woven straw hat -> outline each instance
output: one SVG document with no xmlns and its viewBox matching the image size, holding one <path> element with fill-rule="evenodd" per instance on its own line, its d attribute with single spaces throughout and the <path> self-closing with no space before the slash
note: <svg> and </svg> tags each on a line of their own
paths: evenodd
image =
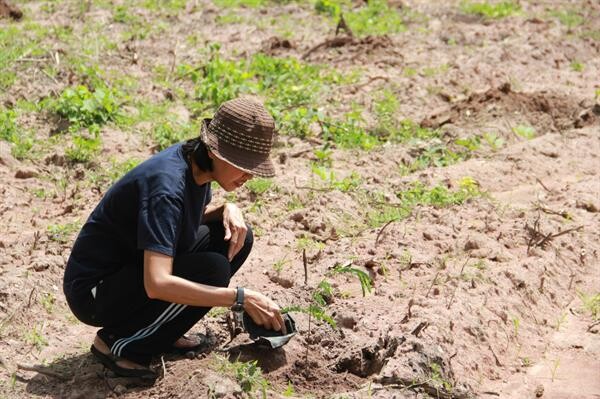
<svg viewBox="0 0 600 399">
<path fill-rule="evenodd" d="M 262 177 L 271 177 L 275 175 L 274 167 L 269 155 L 275 136 L 275 124 L 273 118 L 261 103 L 249 97 L 241 97 L 226 102 L 221 105 L 212 119 L 205 119 L 202 125 L 201 134 L 201 139 L 216 156 L 244 171 Z"/>
</svg>

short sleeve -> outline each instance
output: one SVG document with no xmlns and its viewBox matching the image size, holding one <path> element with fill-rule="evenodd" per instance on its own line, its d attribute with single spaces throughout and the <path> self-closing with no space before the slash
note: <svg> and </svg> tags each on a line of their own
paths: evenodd
<svg viewBox="0 0 600 399">
<path fill-rule="evenodd" d="M 150 250 L 161 253 L 168 256 L 174 257 L 179 233 L 182 222 L 183 210 L 182 202 L 177 198 L 166 195 L 160 195 L 151 197 L 142 204 L 138 215 L 137 238 L 137 248 L 143 250 Z"/>
</svg>

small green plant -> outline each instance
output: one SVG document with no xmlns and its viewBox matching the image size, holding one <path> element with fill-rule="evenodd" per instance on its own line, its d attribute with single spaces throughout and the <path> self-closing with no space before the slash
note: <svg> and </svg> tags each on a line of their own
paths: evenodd
<svg viewBox="0 0 600 399">
<path fill-rule="evenodd" d="M 322 280 L 319 284 L 316 289 L 313 293 L 313 298 L 314 302 L 320 306 L 325 306 L 331 302 L 333 298 L 334 293 L 333 292 L 333 288 L 330 283 L 326 280 Z"/>
<path fill-rule="evenodd" d="M 245 185 L 250 192 L 256 195 L 262 195 L 268 191 L 272 188 L 274 184 L 272 179 L 264 178 L 253 178 L 245 183 Z"/>
<path fill-rule="evenodd" d="M 152 138 L 158 151 L 162 151 L 172 145 L 192 136 L 194 131 L 196 131 L 195 126 L 189 124 L 181 123 L 173 119 L 167 118 L 167 120 L 161 122 L 154 126 L 151 133 Z"/>
<path fill-rule="evenodd" d="M 560 23 L 566 26 L 569 31 L 578 26 L 584 24 L 584 19 L 577 11 L 570 9 L 564 10 L 555 10 L 550 12 L 550 15 L 558 19 Z"/>
<path fill-rule="evenodd" d="M 584 64 L 576 60 L 573 60 L 570 65 L 570 66 L 573 71 L 581 73 L 584 69 Z"/>
<path fill-rule="evenodd" d="M 288 379 L 288 383 L 286 388 L 282 393 L 283 396 L 286 397 L 293 397 L 295 394 L 295 392 L 293 384 Z"/>
<path fill-rule="evenodd" d="M 328 15 L 332 17 L 335 17 L 341 14 L 341 7 L 339 1 L 333 0 L 317 0 L 315 3 L 315 10 L 319 13 Z"/>
<path fill-rule="evenodd" d="M 290 262 L 287 258 L 287 256 L 285 256 L 285 257 L 275 262 L 274 261 L 273 268 L 277 274 L 280 274 L 282 271 L 285 265 L 289 263 Z"/>
<path fill-rule="evenodd" d="M 229 312 L 228 308 L 224 307 L 214 307 L 210 309 L 210 310 L 206 315 L 206 317 L 211 318 L 220 318 L 225 315 Z"/>
<path fill-rule="evenodd" d="M 590 312 L 593 320 L 596 321 L 600 320 L 600 293 L 594 294 L 586 294 L 582 292 L 577 292 L 583 304 L 584 309 Z"/>
<path fill-rule="evenodd" d="M 551 367 L 551 381 L 554 382 L 560 363 L 560 359 L 558 358 L 554 360 Z"/>
<path fill-rule="evenodd" d="M 456 140 L 455 139 L 455 144 L 460 146 L 471 152 L 476 151 L 480 148 L 481 142 L 480 138 L 477 136 L 474 136 L 470 137 L 460 138 Z"/>
<path fill-rule="evenodd" d="M 556 328 L 557 331 L 559 331 L 561 326 L 565 323 L 567 315 L 566 311 L 563 311 L 558 319 L 557 319 L 555 328 Z"/>
<path fill-rule="evenodd" d="M 530 140 L 536 137 L 536 133 L 534 128 L 530 126 L 522 125 L 518 125 L 512 129 L 514 133 L 523 138 Z"/>
<path fill-rule="evenodd" d="M 344 13 L 344 16 L 351 30 L 358 36 L 375 35 L 381 35 L 401 32 L 406 30 L 403 19 L 403 15 L 398 12 L 397 9 L 390 7 L 387 0 L 370 0 L 364 7 Z"/>
<path fill-rule="evenodd" d="M 25 334 L 25 341 L 36 348 L 37 350 L 41 350 L 43 347 L 48 345 L 47 339 L 42 335 L 42 328 L 37 328 L 39 327 L 35 326 Z"/>
<path fill-rule="evenodd" d="M 98 132 L 95 132 L 92 137 L 81 134 L 76 134 L 71 138 L 72 142 L 70 146 L 65 151 L 65 156 L 70 162 L 77 163 L 87 163 L 93 160 L 96 155 L 100 152 L 102 143 Z"/>
<path fill-rule="evenodd" d="M 223 369 L 233 371 L 236 379 L 243 391 L 251 397 L 254 397 L 254 393 L 259 389 L 263 399 L 267 399 L 267 390 L 270 385 L 263 375 L 257 360 L 247 362 L 237 361 L 230 363 L 223 359 L 224 364 Z"/>
<path fill-rule="evenodd" d="M 329 147 L 330 147 L 328 142 L 321 148 L 315 149 L 313 152 L 315 156 L 317 159 L 316 163 L 321 166 L 330 167 L 332 166 L 332 159 L 331 159 L 333 152 Z"/>
<path fill-rule="evenodd" d="M 494 133 L 490 133 L 486 132 L 482 136 L 485 141 L 492 150 L 493 151 L 497 151 L 501 148 L 502 148 L 505 142 L 505 140 L 501 137 Z"/>
<path fill-rule="evenodd" d="M 430 379 L 435 383 L 442 387 L 446 392 L 451 393 L 453 389 L 453 385 L 452 382 L 443 377 L 442 372 L 441 366 L 436 363 L 432 363 L 429 365 L 430 371 Z"/>
<path fill-rule="evenodd" d="M 503 1 L 495 4 L 486 2 L 476 3 L 468 1 L 462 2 L 460 7 L 462 11 L 467 14 L 475 14 L 490 19 L 499 19 L 520 13 L 521 9 L 520 5 L 514 1 L 510 0 L 508 1 Z"/>
<path fill-rule="evenodd" d="M 46 311 L 47 313 L 51 314 L 53 310 L 55 302 L 55 298 L 53 294 L 51 293 L 44 293 L 42 297 L 40 301 L 40 302 Z"/>
<path fill-rule="evenodd" d="M 356 276 L 359 280 L 363 297 L 368 293 L 370 293 L 373 286 L 373 282 L 368 274 L 362 270 L 349 266 L 343 266 L 339 265 L 333 268 L 333 273 L 339 273 L 350 274 Z"/>
<path fill-rule="evenodd" d="M 520 325 L 520 319 L 516 316 L 515 315 L 512 319 L 513 327 L 513 336 L 516 338 L 518 338 L 519 331 Z"/>
<path fill-rule="evenodd" d="M 115 119 L 119 114 L 119 105 L 115 94 L 113 90 L 106 88 L 101 88 L 91 91 L 85 86 L 69 87 L 64 90 L 53 106 L 56 113 L 62 117 L 68 119 L 76 131 L 80 127 L 87 127 L 93 125 L 102 125 Z"/>
<path fill-rule="evenodd" d="M 313 175 L 317 176 L 326 183 L 326 189 L 332 190 L 336 189 L 342 192 L 347 192 L 356 190 L 360 185 L 362 181 L 359 175 L 355 172 L 353 172 L 348 176 L 342 179 L 337 179 L 334 171 L 318 165 L 319 164 L 313 164 L 311 168 Z"/>
<path fill-rule="evenodd" d="M 63 244 L 69 241 L 74 233 L 78 231 L 80 227 L 79 223 L 73 222 L 74 223 L 60 224 L 52 224 L 47 227 L 47 233 L 50 240 L 58 242 Z"/>
<path fill-rule="evenodd" d="M 13 141 L 15 136 L 17 133 L 17 126 L 15 121 L 16 117 L 14 110 L 6 109 L 0 106 L 0 140 L 3 140 L 11 142 Z"/>
</svg>

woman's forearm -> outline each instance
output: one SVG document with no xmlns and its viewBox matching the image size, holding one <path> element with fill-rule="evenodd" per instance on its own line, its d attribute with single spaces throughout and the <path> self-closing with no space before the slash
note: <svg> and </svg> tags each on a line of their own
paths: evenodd
<svg viewBox="0 0 600 399">
<path fill-rule="evenodd" d="M 159 299 L 167 302 L 204 307 L 213 307 L 217 306 L 228 307 L 234 305 L 236 294 L 236 288 L 218 287 L 196 283 L 174 275 L 170 275 L 163 278 L 153 284 L 151 292 L 147 292 L 150 297 L 154 299 Z"/>
</svg>

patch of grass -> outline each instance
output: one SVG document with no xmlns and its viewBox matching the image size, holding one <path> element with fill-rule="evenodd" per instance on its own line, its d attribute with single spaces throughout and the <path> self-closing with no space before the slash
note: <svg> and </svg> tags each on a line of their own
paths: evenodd
<svg viewBox="0 0 600 399">
<path fill-rule="evenodd" d="M 494 133 L 487 132 L 482 135 L 482 136 L 485 141 L 492 150 L 493 151 L 497 151 L 501 148 L 502 148 L 505 142 L 505 140 L 501 137 Z"/>
<path fill-rule="evenodd" d="M 376 201 L 371 204 L 376 206 L 368 214 L 368 224 L 372 227 L 377 227 L 386 223 L 392 220 L 400 220 L 408 217 L 416 206 L 431 206 L 441 208 L 455 205 L 459 205 L 470 199 L 483 195 L 479 188 L 478 184 L 472 177 L 465 177 L 459 181 L 457 190 L 451 191 L 447 187 L 440 185 L 428 188 L 418 181 L 413 182 L 408 189 L 397 192 L 396 195 L 400 202 L 392 205 L 385 201 L 376 198 Z"/>
<path fill-rule="evenodd" d="M 80 224 L 76 222 L 64 224 L 52 224 L 47 227 L 47 233 L 50 240 L 58 242 L 62 244 L 69 242 L 74 234 L 81 228 Z"/>
<path fill-rule="evenodd" d="M 534 128 L 530 126 L 524 125 L 516 125 L 518 126 L 512 128 L 513 132 L 519 136 L 528 140 L 530 140 L 536 137 L 536 133 Z"/>
<path fill-rule="evenodd" d="M 571 9 L 563 9 L 561 10 L 554 10 L 550 11 L 550 15 L 558 20 L 562 25 L 566 26 L 569 31 L 578 26 L 582 25 L 584 22 L 584 18 L 580 13 L 575 10 Z"/>
<path fill-rule="evenodd" d="M 35 141 L 33 134 L 29 131 L 19 128 L 16 122 L 16 112 L 12 109 L 7 109 L 0 106 L 0 140 L 6 141 L 12 143 L 11 152 L 14 157 L 18 159 L 23 159 L 28 157 Z"/>
<path fill-rule="evenodd" d="M 387 0 L 369 0 L 366 5 L 355 11 L 344 13 L 344 16 L 351 30 L 358 36 L 391 34 L 406 30 L 403 21 L 403 17 L 396 9 L 389 6 Z"/>
<path fill-rule="evenodd" d="M 445 167 L 456 163 L 468 158 L 470 155 L 469 151 L 457 152 L 450 149 L 444 144 L 433 144 L 423 150 L 419 156 L 410 164 L 401 166 L 400 170 L 402 174 L 407 174 L 430 167 Z"/>
<path fill-rule="evenodd" d="M 268 3 L 268 0 L 213 0 L 214 4 L 219 7 L 224 8 L 243 7 L 256 8 L 260 7 Z"/>
<path fill-rule="evenodd" d="M 134 158 L 130 158 L 121 162 L 111 159 L 110 165 L 105 166 L 95 173 L 88 173 L 89 178 L 88 179 L 92 186 L 104 189 L 111 185 L 140 163 L 141 163 L 141 160 Z"/>
<path fill-rule="evenodd" d="M 260 195 L 265 193 L 271 189 L 274 185 L 273 180 L 266 178 L 253 178 L 245 183 L 245 187 L 252 193 L 256 195 Z"/>
<path fill-rule="evenodd" d="M 47 33 L 46 29 L 36 24 L 28 23 L 20 28 L 16 26 L 8 26 L 4 25 L 0 31 L 0 90 L 4 91 L 10 87 L 17 79 L 18 73 L 16 61 L 23 58 L 33 58 L 44 55 L 46 51 L 40 47 L 40 42 Z M 23 62 L 18 67 L 25 67 L 29 65 L 29 62 Z"/>
<path fill-rule="evenodd" d="M 24 338 L 27 343 L 33 346 L 38 350 L 40 350 L 44 347 L 48 345 L 47 339 L 42 335 L 42 328 L 35 326 L 25 334 Z"/>
<path fill-rule="evenodd" d="M 56 299 L 54 295 L 53 294 L 49 292 L 42 295 L 40 302 L 48 314 L 51 314 L 53 310 Z"/>
<path fill-rule="evenodd" d="M 570 66 L 573 71 L 581 73 L 584 69 L 584 64 L 576 60 L 573 60 L 570 64 Z"/>
<path fill-rule="evenodd" d="M 462 2 L 460 6 L 462 12 L 469 14 L 475 14 L 490 19 L 498 19 L 521 13 L 521 6 L 515 1 L 510 0 L 496 3 L 484 2 L 479 3 L 467 1 Z"/>
<path fill-rule="evenodd" d="M 65 155 L 68 160 L 73 163 L 87 163 L 93 160 L 100 151 L 102 147 L 102 142 L 100 138 L 99 131 L 90 127 L 93 132 L 91 135 L 81 134 L 74 134 L 71 139 L 72 141 L 70 146 L 65 151 Z"/>
<path fill-rule="evenodd" d="M 156 150 L 161 151 L 176 143 L 193 136 L 198 130 L 196 126 L 192 124 L 181 123 L 173 118 L 168 117 L 163 121 L 154 126 L 151 132 L 152 139 L 156 145 Z"/>
<path fill-rule="evenodd" d="M 583 306 L 585 310 L 589 311 L 594 321 L 600 320 L 600 293 L 592 294 L 586 294 L 582 292 L 577 292 L 583 302 Z"/>
<path fill-rule="evenodd" d="M 342 192 L 346 192 L 353 191 L 359 188 L 362 182 L 361 177 L 355 172 L 353 172 L 348 176 L 341 179 L 337 179 L 334 171 L 325 167 L 313 164 L 311 168 L 313 175 L 317 176 L 326 184 L 325 188 L 332 190 L 336 189 Z"/>
<path fill-rule="evenodd" d="M 113 120 L 118 116 L 119 106 L 117 99 L 113 90 L 106 88 L 101 88 L 91 91 L 84 85 L 65 89 L 53 105 L 54 111 L 60 116 L 69 120 L 74 130 L 76 130 L 81 127 L 88 127 L 94 125 L 102 125 Z"/>
</svg>

